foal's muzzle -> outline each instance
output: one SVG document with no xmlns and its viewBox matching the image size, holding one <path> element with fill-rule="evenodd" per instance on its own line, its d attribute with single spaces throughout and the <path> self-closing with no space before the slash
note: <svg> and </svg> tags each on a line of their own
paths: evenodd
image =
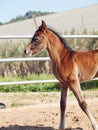
<svg viewBox="0 0 98 130">
<path fill-rule="evenodd" d="M 27 49 L 27 47 L 24 51 L 24 54 L 30 56 L 32 56 L 32 51 Z"/>
</svg>

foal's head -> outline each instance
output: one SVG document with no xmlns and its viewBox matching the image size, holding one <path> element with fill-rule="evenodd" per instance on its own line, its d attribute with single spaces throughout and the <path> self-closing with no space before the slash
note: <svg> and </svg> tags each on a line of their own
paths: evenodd
<svg viewBox="0 0 98 130">
<path fill-rule="evenodd" d="M 46 22 L 42 21 L 42 24 L 35 33 L 31 41 L 32 42 L 28 44 L 24 52 L 26 54 L 30 56 L 39 52 L 47 48 L 48 39 L 47 38 L 46 32 L 47 28 L 45 23 Z"/>
</svg>

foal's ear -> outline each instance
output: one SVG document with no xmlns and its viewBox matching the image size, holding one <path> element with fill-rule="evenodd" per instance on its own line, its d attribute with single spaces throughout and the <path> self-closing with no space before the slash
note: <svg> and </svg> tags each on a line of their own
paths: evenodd
<svg viewBox="0 0 98 130">
<path fill-rule="evenodd" d="M 42 20 L 42 23 L 41 28 L 42 26 L 42 31 L 44 31 L 47 27 L 45 21 Z"/>
</svg>

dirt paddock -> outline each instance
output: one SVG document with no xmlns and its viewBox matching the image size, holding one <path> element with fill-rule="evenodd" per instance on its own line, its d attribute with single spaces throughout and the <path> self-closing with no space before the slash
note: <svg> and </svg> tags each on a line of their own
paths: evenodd
<svg viewBox="0 0 98 130">
<path fill-rule="evenodd" d="M 44 95 L 43 101 L 41 98 L 42 104 L 41 102 L 37 104 L 32 104 L 27 106 L 15 107 L 9 107 L 5 109 L 1 109 L 0 112 L 0 130 L 58 130 L 60 113 L 59 106 L 59 94 L 58 96 L 54 96 L 56 99 L 50 102 L 48 100 L 44 102 L 44 98 L 46 99 Z M 73 98 L 69 98 L 67 103 L 66 120 L 66 129 L 64 130 L 93 130 L 89 121 L 85 114 L 82 111 L 78 105 L 78 104 L 75 98 L 71 97 Z M 88 98 L 87 101 L 89 108 L 98 124 L 98 98 L 94 98 L 96 97 L 92 98 Z M 37 94 L 37 99 L 39 98 Z M 54 95 L 50 96 L 52 95 L 49 96 L 52 97 Z M 19 95 L 18 96 L 19 98 Z M 10 101 L 10 98 L 9 99 Z M 36 102 L 36 99 L 35 100 Z"/>
</svg>

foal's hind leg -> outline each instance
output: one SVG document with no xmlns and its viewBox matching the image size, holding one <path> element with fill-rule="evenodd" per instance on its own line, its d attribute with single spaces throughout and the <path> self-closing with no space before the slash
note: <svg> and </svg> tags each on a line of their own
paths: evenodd
<svg viewBox="0 0 98 130">
<path fill-rule="evenodd" d="M 60 123 L 59 128 L 60 130 L 64 130 L 65 126 L 65 116 L 66 104 L 67 94 L 68 88 L 63 86 L 62 84 L 61 86 L 61 93 L 60 106 L 61 113 L 60 114 Z"/>
<path fill-rule="evenodd" d="M 76 81 L 72 81 L 72 83 L 70 83 L 70 85 L 71 89 L 76 97 L 81 108 L 86 114 L 88 117 L 92 125 L 93 129 L 94 130 L 98 130 L 98 126 L 95 121 L 92 115 L 88 109 L 87 103 L 85 101 L 80 88 L 80 84 L 78 80 L 74 80 Z"/>
</svg>

